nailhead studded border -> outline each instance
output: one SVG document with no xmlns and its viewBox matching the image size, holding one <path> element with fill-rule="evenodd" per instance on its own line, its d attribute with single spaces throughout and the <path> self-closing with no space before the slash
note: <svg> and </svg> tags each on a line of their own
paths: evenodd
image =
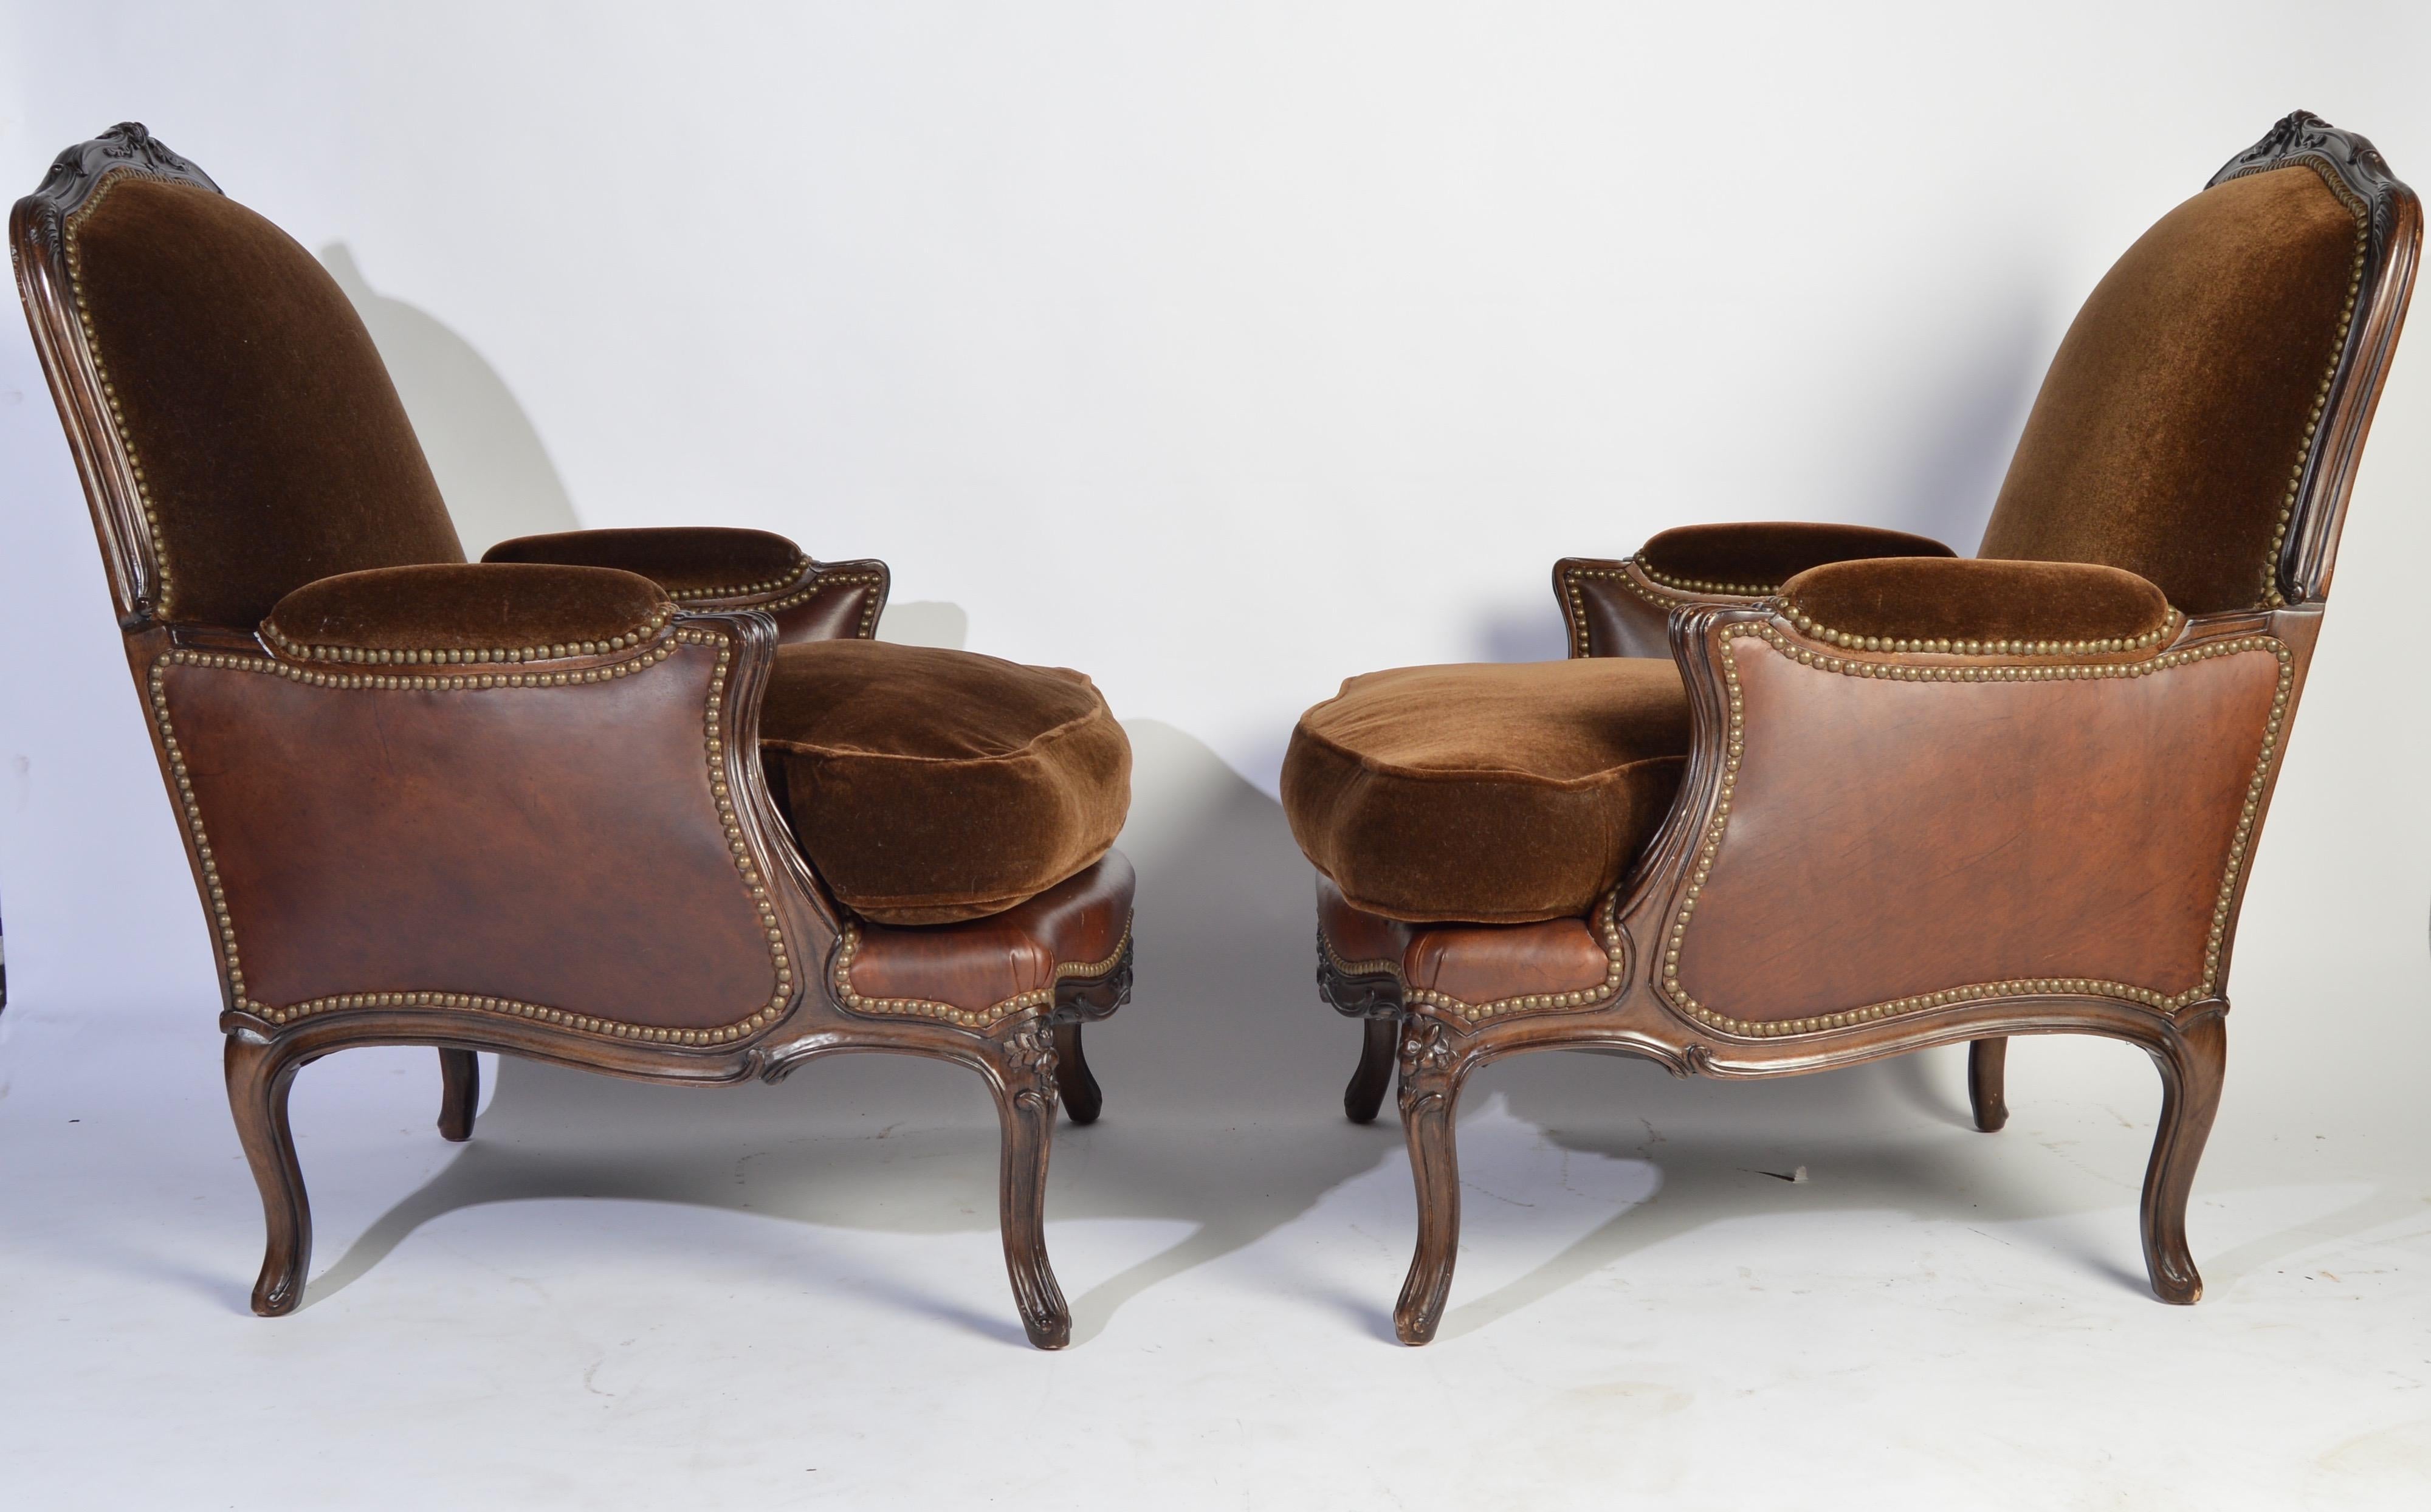
<svg viewBox="0 0 2431 1512">
<path fill-rule="evenodd" d="M 1764 596 L 1779 592 L 1780 584 L 1745 584 L 1712 581 L 1674 576 L 1658 570 L 1649 564 L 1642 552 L 1629 559 L 1646 578 L 1658 584 L 1685 592 L 1704 595 L 1717 594 L 1740 596 Z"/>
<path fill-rule="evenodd" d="M 2356 247 L 2328 367 L 2317 387 L 2261 571 L 2260 606 L 2277 608 L 2287 603 L 2277 579 L 2278 561 L 2299 497 L 2305 470 L 2333 384 L 2344 358 L 2369 251 L 2370 213 L 2368 205 L 2347 185 L 2337 169 L 2315 154 L 2305 154 L 2291 161 L 2284 159 L 2255 165 L 2230 176 L 2230 179 L 2300 164 L 2312 169 L 2356 221 Z"/>
<path fill-rule="evenodd" d="M 1833 630 L 1812 620 L 1786 595 L 1779 598 L 1778 612 L 1809 638 L 1853 649 L 1898 653 L 1904 652 L 1964 655 L 2072 656 L 2145 650 L 2174 638 L 2183 618 L 2173 607 L 2166 608 L 2161 625 L 2136 637 L 2068 641 L 1910 639 L 1865 635 Z"/>
<path fill-rule="evenodd" d="M 2037 994 L 2068 993 L 2117 998 L 2171 1013 L 2213 994 L 2230 909 L 2278 747 L 2293 679 L 2293 651 L 2274 636 L 2250 635 L 2133 662 L 2045 666 L 1959 667 L 1870 663 L 1834 657 L 1797 647 L 1769 624 L 1734 627 L 1726 634 L 1721 659 L 1728 695 L 1729 728 L 1724 764 L 1714 812 L 1696 855 L 1695 865 L 1666 940 L 1659 986 L 1667 1002 L 1700 1024 L 1748 1037 L 1771 1037 L 1832 1030 L 1968 1001 Z M 1775 1021 L 1741 1020 L 1699 1002 L 1679 982 L 1678 964 L 1685 933 L 1723 839 L 1744 744 L 1743 698 L 1732 642 L 1752 637 L 1797 664 L 1841 676 L 1913 681 L 2030 681 L 2139 678 L 2226 655 L 2267 650 L 2280 662 L 2278 683 L 2212 916 L 2202 981 L 2174 996 L 2104 979 L 2051 977 L 1972 983 L 1862 1006 L 1833 1014 Z"/>
<path fill-rule="evenodd" d="M 73 300 L 94 371 L 111 417 L 116 439 L 132 476 L 146 526 L 157 580 L 156 616 L 164 619 L 170 617 L 173 588 L 170 553 L 140 457 L 125 423 L 123 412 L 96 334 L 84 294 L 79 232 L 82 221 L 96 210 L 119 182 L 135 177 L 176 185 L 180 180 L 127 166 L 109 169 L 103 175 L 85 202 L 64 223 L 62 231 Z"/>
<path fill-rule="evenodd" d="M 797 555 L 783 575 L 763 581 L 737 585 L 667 591 L 670 597 L 680 602 L 744 596 L 773 592 L 794 582 L 814 563 L 807 555 Z"/>
<path fill-rule="evenodd" d="M 1632 595 L 1664 612 L 1699 599 L 1699 593 L 1685 589 L 1668 593 L 1659 588 L 1651 589 L 1627 571 L 1631 565 L 1645 573 L 1641 559 L 1633 557 L 1619 568 L 1570 568 L 1566 571 L 1563 596 L 1572 639 L 1572 655 L 1582 658 L 1590 654 L 1591 648 L 1588 624 L 1579 584 L 1585 580 L 1616 580 Z M 1771 588 L 1750 590 L 1739 596 L 1760 597 L 1777 591 Z"/>
<path fill-rule="evenodd" d="M 282 655 L 305 661 L 331 661 L 361 664 L 511 664 L 615 653 L 658 638 L 668 620 L 664 611 L 654 613 L 649 620 L 625 633 L 606 639 L 504 648 L 460 648 L 441 650 L 310 645 L 293 642 L 267 619 L 260 626 L 261 633 Z"/>
<path fill-rule="evenodd" d="M 746 847 L 723 771 L 722 705 L 733 651 L 726 636 L 680 629 L 660 645 L 622 664 L 566 672 L 432 676 L 359 675 L 324 672 L 257 656 L 172 649 L 155 659 L 148 676 L 148 696 L 182 816 L 193 839 L 235 1007 L 277 1026 L 348 1010 L 439 1006 L 523 1018 L 613 1039 L 705 1047 L 738 1041 L 778 1021 L 793 994 L 793 974 L 789 949 L 765 883 Z M 511 999 L 443 991 L 391 991 L 326 996 L 281 1007 L 257 1002 L 246 993 L 238 944 L 220 875 L 172 718 L 164 681 L 170 665 L 197 666 L 277 676 L 311 685 L 335 688 L 469 691 L 511 687 L 562 686 L 605 681 L 640 673 L 668 659 L 677 644 L 717 647 L 718 655 L 704 710 L 703 745 L 712 794 L 737 871 L 753 903 L 770 949 L 775 986 L 769 1000 L 746 1018 L 720 1027 L 685 1029 L 635 1025 Z"/>
<path fill-rule="evenodd" d="M 1132 944 L 1132 924 L 1128 918 L 1114 949 L 1099 962 L 1058 964 L 1049 986 L 1017 994 L 978 1010 L 968 1010 L 936 1000 L 868 998 L 859 993 L 851 983 L 851 968 L 863 938 L 859 922 L 847 922 L 836 952 L 833 978 L 836 998 L 850 1011 L 867 1016 L 925 1017 L 966 1028 L 985 1029 L 1016 1013 L 1051 1006 L 1061 983 L 1066 980 L 1098 978 L 1115 969 Z"/>
<path fill-rule="evenodd" d="M 769 603 L 753 607 L 773 613 L 804 602 L 832 588 L 880 585 L 886 580 L 880 574 L 823 574 L 798 591 Z M 880 607 L 874 596 L 864 606 L 855 637 L 865 640 L 871 635 Z"/>
<path fill-rule="evenodd" d="M 1595 929 L 1608 959 L 1605 979 L 1599 987 L 1557 993 L 1517 995 L 1477 1004 L 1434 990 L 1411 988 L 1400 963 L 1391 961 L 1352 962 L 1343 958 L 1320 926 L 1318 932 L 1319 949 L 1334 970 L 1346 976 L 1388 975 L 1400 985 L 1405 1006 L 1440 1009 L 1472 1024 L 1496 1016 L 1583 1006 L 1606 1000 L 1619 991 L 1626 967 L 1627 949 L 1616 919 L 1619 895 L 1617 889 L 1601 906 Z"/>
</svg>

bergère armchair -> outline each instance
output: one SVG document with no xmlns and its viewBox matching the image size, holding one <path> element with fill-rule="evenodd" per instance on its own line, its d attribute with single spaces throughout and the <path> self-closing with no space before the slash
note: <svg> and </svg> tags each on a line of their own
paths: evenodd
<svg viewBox="0 0 2431 1512">
<path fill-rule="evenodd" d="M 883 1049 L 954 1061 L 983 1076 L 1001 1114 L 1000 1227 L 1017 1304 L 1032 1343 L 1060 1348 L 1070 1321 L 1043 1248 L 1042 1199 L 1058 1094 L 1082 1123 L 1099 1110 L 1079 1030 L 1128 997 L 1132 872 L 1112 845 L 1128 807 L 1129 744 L 1082 675 L 871 640 L 888 583 L 879 562 L 816 563 L 777 535 L 703 529 L 587 531 L 507 542 L 470 564 L 377 353 L 339 288 L 303 249 L 134 124 L 64 151 L 10 218 L 10 248 L 33 335 L 86 488 L 114 602 L 218 954 L 229 1102 L 265 1204 L 269 1245 L 252 1305 L 267 1316 L 297 1305 L 310 1264 L 310 1215 L 285 1107 L 297 1068 L 338 1049 L 387 1043 L 439 1047 L 444 1136 L 471 1136 L 478 1050 L 686 1085 L 775 1080 L 826 1053 Z"/>
<path fill-rule="evenodd" d="M 1480 1066 L 1522 1051 L 1578 1047 L 1646 1056 L 1678 1073 L 1745 1079 L 1817 1071 L 1966 1039 L 1978 1127 L 2002 1126 L 2006 1035 L 2075 1031 L 2137 1043 L 2159 1065 L 2165 1100 L 2141 1199 L 2143 1243 L 2154 1292 L 2175 1303 L 2201 1294 L 2183 1227 L 2188 1194 L 2222 1086 L 2227 975 L 2247 868 L 2315 644 L 2350 486 L 2417 271 L 2420 205 L 2366 140 L 2296 112 L 2154 227 L 2102 280 L 2060 344 L 1974 560 L 1901 533 L 1825 525 L 1722 525 L 1664 531 L 1626 561 L 1563 560 L 1553 571 L 1573 660 L 1545 664 L 1422 667 L 1353 678 L 1299 723 L 1282 778 L 1288 821 L 1319 875 L 1319 987 L 1335 1009 L 1367 1020 L 1349 1116 L 1373 1117 L 1398 1050 L 1400 1106 L 1420 1203 L 1417 1252 L 1395 1314 L 1400 1338 L 1423 1344 L 1441 1321 L 1458 1239 L 1454 1105 Z"/>
</svg>

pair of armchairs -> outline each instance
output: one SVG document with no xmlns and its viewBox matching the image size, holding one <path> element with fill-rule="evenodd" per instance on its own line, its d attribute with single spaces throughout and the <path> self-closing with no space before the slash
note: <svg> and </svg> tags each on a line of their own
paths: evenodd
<svg viewBox="0 0 2431 1512">
<path fill-rule="evenodd" d="M 482 1049 L 674 1084 L 771 1082 L 828 1052 L 889 1050 L 964 1064 L 987 1080 L 1002 1117 L 1000 1225 L 1016 1302 L 1034 1344 L 1067 1343 L 1070 1320 L 1043 1249 L 1042 1195 L 1055 1109 L 1098 1114 L 1080 1032 L 1129 996 L 1132 870 L 1112 846 L 1128 807 L 1129 745 L 1081 674 L 872 641 L 888 583 L 880 563 L 819 563 L 775 535 L 707 529 L 586 531 L 506 542 L 469 564 L 377 354 L 342 293 L 300 247 L 132 124 L 65 152 L 10 221 L 21 295 L 91 503 L 114 602 L 218 952 L 231 1109 L 264 1201 L 270 1242 L 252 1304 L 277 1315 L 301 1300 L 310 1225 L 285 1104 L 302 1065 L 358 1044 L 437 1046 L 445 1137 L 471 1136 Z M 1366 1026 L 1346 1110 L 1372 1120 L 1394 1069 L 1419 1198 L 1418 1250 L 1395 1317 L 1405 1342 L 1433 1336 L 1457 1245 L 1456 1100 L 1478 1067 L 1534 1049 L 1603 1049 L 1720 1078 L 1797 1074 L 1966 1039 L 1978 1123 L 2000 1127 L 2006 1035 L 2077 1031 L 2131 1040 L 2160 1064 L 2166 1102 L 2144 1193 L 2145 1245 L 2157 1294 L 2195 1300 L 2183 1209 L 2221 1084 L 2226 972 L 2245 872 L 2320 622 L 2341 514 L 2414 277 L 2421 212 L 2368 142 L 2296 113 L 2154 228 L 2103 281 L 2060 348 L 1976 560 L 1917 537 L 1841 526 L 1718 526 L 1666 531 L 1627 561 L 1564 560 L 1553 574 L 1574 656 L 1555 664 L 1423 667 L 1356 678 L 1299 723 L 1283 773 L 1285 814 L 1317 873 L 1321 992 Z"/>
</svg>

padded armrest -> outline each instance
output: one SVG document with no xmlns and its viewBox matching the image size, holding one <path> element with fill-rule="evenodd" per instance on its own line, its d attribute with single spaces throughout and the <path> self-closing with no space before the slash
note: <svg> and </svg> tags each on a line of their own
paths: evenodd
<svg viewBox="0 0 2431 1512">
<path fill-rule="evenodd" d="M 587 530 L 522 537 L 500 543 L 484 554 L 487 563 L 548 563 L 618 569 L 649 577 L 687 609 L 758 610 L 775 617 L 782 644 L 873 637 L 889 589 L 889 569 L 878 560 L 817 563 L 787 538 L 759 529 L 682 527 Z"/>
<path fill-rule="evenodd" d="M 1794 575 L 1828 563 L 1878 558 L 1953 558 L 1951 548 L 1927 537 L 1860 526 L 1797 522 L 1754 522 L 1699 525 L 1667 529 L 1647 540 L 1635 560 L 1649 578 L 1666 586 L 1696 592 L 1754 596 L 1770 595 Z"/>
<path fill-rule="evenodd" d="M 1897 558 L 1833 563 L 1799 573 L 1782 586 L 1783 613 L 1802 632 L 1827 643 L 1871 650 L 2027 653 L 2099 652 L 2138 649 L 2160 643 L 2177 620 L 2160 589 L 2142 578 L 2119 568 L 2085 563 L 1971 559 Z"/>
<path fill-rule="evenodd" d="M 796 582 L 814 563 L 794 542 L 778 534 L 754 529 L 705 527 L 594 529 L 520 537 L 498 543 L 484 553 L 483 562 L 552 563 L 620 569 L 651 578 L 678 600 L 740 598 L 768 594 Z"/>
<path fill-rule="evenodd" d="M 607 653 L 641 644 L 662 632 L 676 608 L 657 582 L 631 573 L 587 566 L 459 563 L 373 569 L 326 578 L 294 590 L 278 602 L 261 627 L 264 641 L 290 659 L 359 663 L 510 663 Z"/>
<path fill-rule="evenodd" d="M 1928 538 L 1868 527 L 1791 522 L 1705 524 L 1665 530 L 1651 538 L 1635 556 L 1623 560 L 1563 559 L 1554 565 L 1554 590 L 1569 627 L 1570 655 L 1669 658 L 1668 622 L 1673 611 L 1713 602 L 1744 604 L 1771 596 L 1787 578 L 1822 563 L 1852 559 L 1913 558 L 1949 560 L 1950 548 Z"/>
</svg>

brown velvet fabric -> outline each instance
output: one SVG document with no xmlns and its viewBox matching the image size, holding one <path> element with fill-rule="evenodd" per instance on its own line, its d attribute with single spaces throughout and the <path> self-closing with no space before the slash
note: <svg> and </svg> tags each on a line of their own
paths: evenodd
<svg viewBox="0 0 2431 1512">
<path fill-rule="evenodd" d="M 2029 419 L 1980 548 L 1982 557 L 2104 563 L 2153 580 L 2181 611 L 2201 613 L 2264 602 L 2280 515 L 2319 386 L 2332 365 L 2356 246 L 2357 220 L 2312 168 L 2295 165 L 2230 180 L 2189 199 L 2153 227 L 2101 280 L 2062 342 Z"/>
<path fill-rule="evenodd" d="M 595 654 L 623 647 L 606 644 L 645 631 L 675 610 L 657 584 L 637 575 L 600 568 L 458 563 L 368 570 L 325 579 L 297 589 L 280 600 L 263 625 L 267 637 L 283 650 L 303 647 L 411 651 L 516 651 L 547 647 L 556 654 Z"/>
<path fill-rule="evenodd" d="M 800 576 L 806 557 L 791 540 L 770 532 L 734 528 L 692 527 L 682 528 L 596 529 L 520 537 L 499 543 L 484 553 L 483 562 L 557 563 L 614 568 L 649 577 L 673 594 L 697 597 L 760 592 Z"/>
<path fill-rule="evenodd" d="M 782 646 L 762 714 L 762 748 L 779 755 L 796 833 L 815 870 L 843 903 L 872 920 L 897 925 L 938 924 L 972 918 L 1014 907 L 1097 862 L 1112 846 L 1129 810 L 1131 754 L 1127 737 L 1088 678 L 1068 669 L 1033 667 L 962 651 L 852 640 Z"/>
<path fill-rule="evenodd" d="M 1973 560 L 1889 559 L 1824 564 L 1799 575 L 1783 587 L 1787 608 L 1802 630 L 1811 627 L 1884 641 L 2062 642 L 2130 640 L 2162 629 L 2170 607 L 2157 586 L 2127 571 L 2090 563 Z"/>
<path fill-rule="evenodd" d="M 155 515 L 168 582 L 163 618 L 251 629 L 290 591 L 327 576 L 369 568 L 463 561 L 463 552 L 420 447 L 377 352 L 347 298 L 310 255 L 269 222 L 235 202 L 199 188 L 120 175 L 72 222 L 72 275 Z"/>
<path fill-rule="evenodd" d="M 1686 694 L 1675 664 L 1659 660 L 1594 658 L 1556 663 L 1424 666 L 1350 678 L 1337 697 L 1306 712 L 1293 734 L 1283 770 L 1281 798 L 1295 837 L 1312 863 L 1360 911 L 1412 922 L 1517 923 L 1584 915 L 1613 886 L 1667 814 L 1681 777 L 1690 739 Z"/>
<path fill-rule="evenodd" d="M 1799 572 L 1825 563 L 1855 559 L 1910 557 L 1949 558 L 1953 550 L 1939 542 L 1904 532 L 1858 526 L 1797 522 L 1748 522 L 1698 525 L 1667 529 L 1647 540 L 1637 556 L 1648 569 L 1668 579 L 1743 585 L 1768 593 Z"/>
</svg>

